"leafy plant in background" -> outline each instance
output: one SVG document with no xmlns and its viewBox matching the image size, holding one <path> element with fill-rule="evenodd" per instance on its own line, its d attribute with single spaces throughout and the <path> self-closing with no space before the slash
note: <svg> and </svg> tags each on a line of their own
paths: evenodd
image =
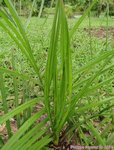
<svg viewBox="0 0 114 150">
<path fill-rule="evenodd" d="M 73 35 L 96 2 L 98 0 L 94 0 L 89 7 L 78 21 L 74 26 L 71 31 L 69 31 L 67 21 L 64 10 L 64 5 L 62 0 L 58 0 L 56 6 L 56 10 L 52 27 L 47 61 L 44 75 L 45 79 L 41 77 L 40 67 L 36 62 L 31 46 L 26 35 L 25 29 L 21 22 L 15 9 L 10 0 L 4 0 L 9 10 L 0 9 L 0 15 L 2 18 L 0 21 L 0 25 L 9 35 L 14 41 L 25 57 L 32 68 L 34 72 L 33 74 L 38 77 L 38 85 L 43 94 L 33 99 L 27 98 L 19 105 L 18 98 L 18 84 L 16 79 L 18 78 L 23 81 L 23 85 L 30 80 L 34 80 L 29 74 L 21 73 L 16 70 L 16 66 L 15 61 L 12 60 L 13 71 L 2 67 L 0 69 L 0 86 L 4 115 L 0 117 L 0 124 L 6 123 L 7 130 L 9 139 L 8 139 L 7 143 L 3 144 L 2 150 L 12 149 L 11 150 L 19 149 L 23 150 L 30 149 L 34 150 L 38 149 L 49 149 L 53 148 L 66 149 L 72 142 L 72 137 L 76 140 L 75 143 L 77 144 L 79 143 L 89 145 L 105 145 L 109 144 L 113 145 L 114 143 L 113 141 L 114 133 L 108 136 L 107 133 L 111 129 L 113 132 L 113 128 L 111 125 L 109 130 L 106 125 L 102 130 L 100 126 L 105 122 L 106 124 L 107 120 L 100 120 L 99 130 L 101 130 L 101 133 L 94 126 L 94 118 L 105 117 L 110 113 L 112 115 L 109 117 L 113 123 L 113 114 L 112 109 L 114 105 L 113 96 L 103 98 L 100 100 L 94 96 L 97 89 L 101 88 L 109 83 L 113 81 L 113 75 L 100 82 L 99 83 L 99 78 L 104 74 L 114 67 L 114 65 L 108 63 L 113 58 L 114 50 L 108 50 L 99 55 L 84 66 L 75 71 L 74 69 L 72 75 L 72 58 L 71 47 L 73 39 Z M 15 99 L 15 109 L 8 111 L 7 94 L 5 86 L 5 76 L 7 74 L 13 77 L 13 84 Z M 17 129 L 16 133 L 12 135 L 10 119 L 16 115 Z M 31 111 L 34 107 L 42 102 L 43 103 L 42 107 L 37 112 L 31 113 Z M 86 135 L 85 132 L 89 132 L 89 140 Z M 104 104 L 106 105 L 100 111 L 100 107 Z M 21 123 L 21 117 L 25 120 Z M 11 57 L 14 59 L 14 56 Z M 44 116 L 44 119 L 41 117 Z"/>
</svg>

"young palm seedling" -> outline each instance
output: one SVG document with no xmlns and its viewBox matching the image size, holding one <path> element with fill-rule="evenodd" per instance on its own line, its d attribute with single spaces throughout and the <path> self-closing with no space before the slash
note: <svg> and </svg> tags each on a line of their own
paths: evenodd
<svg viewBox="0 0 114 150">
<path fill-rule="evenodd" d="M 78 69 L 79 70 L 72 69 L 72 57 L 71 48 L 73 36 L 81 23 L 88 14 L 91 9 L 98 0 L 94 0 L 91 4 L 71 30 L 69 31 L 67 20 L 64 9 L 64 5 L 63 0 L 56 0 L 56 10 L 53 22 L 47 59 L 47 62 L 45 68 L 44 79 L 41 75 L 40 68 L 36 62 L 36 59 L 34 55 L 29 41 L 26 35 L 25 29 L 11 1 L 9 0 L 4 0 L 7 8 L 0 8 L 0 15 L 3 19 L 0 19 L 0 25 L 9 35 L 14 41 L 18 48 L 26 59 L 27 63 L 31 66 L 33 75 L 32 77 L 29 73 L 24 74 L 16 71 L 16 65 L 14 59 L 12 62 L 13 70 L 9 70 L 6 68 L 0 67 L 0 87 L 3 106 L 4 115 L 0 117 L 0 124 L 6 123 L 6 127 L 8 132 L 8 141 L 2 146 L 2 150 L 23 150 L 58 149 L 62 150 L 63 149 L 71 148 L 71 147 L 75 138 L 75 144 L 98 145 L 114 144 L 112 141 L 114 134 L 109 135 L 111 136 L 106 135 L 107 127 L 102 129 L 103 133 L 99 133 L 100 127 L 98 131 L 94 124 L 94 119 L 102 116 L 105 117 L 107 116 L 109 111 L 114 105 L 113 101 L 114 97 L 106 97 L 100 100 L 94 97 L 96 91 L 100 88 L 108 83 L 113 81 L 113 75 L 100 82 L 97 80 L 104 74 L 114 67 L 114 65 L 111 65 L 107 62 L 111 61 L 112 57 L 114 53 L 114 50 L 108 50 L 98 55 L 88 63 L 84 66 Z M 18 90 L 17 79 L 19 78 L 23 83 L 23 85 L 29 83 L 30 80 L 34 80 L 33 76 L 37 76 L 38 80 L 37 83 L 40 88 L 42 95 L 38 93 L 38 97 L 33 99 L 28 98 L 22 103 L 18 104 Z M 15 100 L 15 108 L 9 111 L 8 108 L 7 99 L 8 95 L 6 91 L 5 82 L 5 75 L 13 76 L 13 84 Z M 15 134 L 12 133 L 11 124 L 10 126 L 11 118 L 16 116 L 17 130 Z M 42 107 L 37 111 L 31 114 L 31 110 L 37 105 L 42 104 Z M 20 124 L 21 120 L 20 116 L 24 114 L 24 122 Z M 104 109 L 98 111 L 97 108 L 100 108 L 105 102 L 106 106 L 102 108 Z M 72 70 L 75 71 L 75 75 L 72 74 Z M 26 119 L 26 113 L 30 114 Z M 29 86 L 25 89 L 26 85 L 23 89 L 28 90 Z M 106 123 L 105 118 L 103 121 Z M 86 132 L 89 136 L 88 139 Z M 92 99 L 90 103 L 89 99 Z M 108 102 L 111 105 L 107 105 Z M 92 114 L 89 112 L 93 112 Z M 103 124 L 102 120 L 101 124 Z"/>
</svg>

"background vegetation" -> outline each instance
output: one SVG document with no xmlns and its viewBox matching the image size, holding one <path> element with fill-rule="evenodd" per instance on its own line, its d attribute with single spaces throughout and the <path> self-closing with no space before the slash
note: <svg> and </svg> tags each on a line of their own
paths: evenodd
<svg viewBox="0 0 114 150">
<path fill-rule="evenodd" d="M 33 2 L 34 4 L 32 15 L 37 17 L 41 10 L 40 9 L 42 4 L 42 8 L 43 14 L 44 16 L 48 14 L 54 14 L 55 1 L 53 0 L 22 0 L 12 0 L 12 2 L 14 5 L 16 9 L 20 15 L 25 16 L 29 15 L 29 13 L 32 7 Z M 77 14 L 82 14 L 86 9 L 92 1 L 93 0 L 64 0 L 65 5 L 65 9 L 68 16 L 71 17 L 75 16 Z M 104 11 L 104 13 L 106 12 L 107 4 L 109 5 L 109 9 L 110 11 L 109 15 L 112 16 L 114 16 L 114 1 L 112 0 L 97 0 L 96 4 L 94 6 L 91 10 L 92 11 L 92 15 L 99 17 Z M 5 4 L 4 0 L 0 0 L 1 5 L 5 5 Z M 50 6 L 54 8 L 50 10 Z"/>
<path fill-rule="evenodd" d="M 15 1 L 6 0 L 1 1 L 0 14 L 0 97 L 0 148 L 3 150 L 41 150 L 57 149 L 61 150 L 71 149 L 72 145 L 99 146 L 110 146 L 112 149 L 114 145 L 114 84 L 114 61 L 113 57 L 114 53 L 114 19 L 112 14 L 110 18 L 111 6 L 113 6 L 113 1 L 99 1 L 95 0 L 91 1 L 65 1 L 64 4 L 62 0 L 54 1 Z M 100 6 L 100 15 L 98 18 L 95 14 L 99 14 L 98 6 Z"/>
</svg>

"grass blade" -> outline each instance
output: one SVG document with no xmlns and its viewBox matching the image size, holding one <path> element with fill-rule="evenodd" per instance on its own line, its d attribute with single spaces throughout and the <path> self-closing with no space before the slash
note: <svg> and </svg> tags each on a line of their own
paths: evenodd
<svg viewBox="0 0 114 150">
<path fill-rule="evenodd" d="M 8 112 L 8 108 L 9 110 L 7 103 L 6 96 L 7 98 L 6 91 L 3 77 L 3 74 L 0 74 L 0 89 L 2 97 L 2 101 L 3 105 L 4 117 L 6 113 L 7 115 Z M 10 123 L 10 120 L 7 120 L 6 123 L 7 132 L 9 137 L 9 139 L 12 135 Z M 1 120 L 0 119 L 0 121 L 1 121 Z"/>
</svg>

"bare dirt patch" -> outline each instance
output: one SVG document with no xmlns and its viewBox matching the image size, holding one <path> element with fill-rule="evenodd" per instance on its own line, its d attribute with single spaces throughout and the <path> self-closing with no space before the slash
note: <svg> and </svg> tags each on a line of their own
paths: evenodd
<svg viewBox="0 0 114 150">
<path fill-rule="evenodd" d="M 99 38 L 106 38 L 107 34 L 108 33 L 108 38 L 110 38 L 114 42 L 114 27 L 108 27 L 108 30 L 107 29 L 106 27 L 99 27 L 99 28 L 90 28 L 90 29 L 89 28 L 84 28 L 84 31 L 86 31 L 88 34 L 91 34 L 91 35 Z M 107 32 L 108 31 L 108 32 Z"/>
</svg>

